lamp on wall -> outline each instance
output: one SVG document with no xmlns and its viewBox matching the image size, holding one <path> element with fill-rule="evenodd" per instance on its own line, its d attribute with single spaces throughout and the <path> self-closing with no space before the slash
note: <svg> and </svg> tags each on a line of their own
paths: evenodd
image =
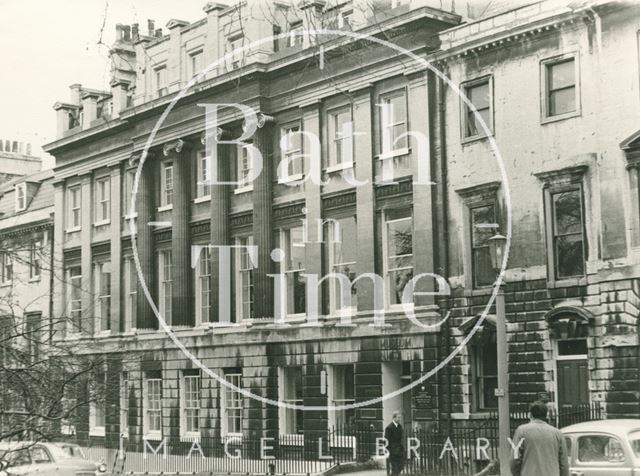
<svg viewBox="0 0 640 476">
<path fill-rule="evenodd" d="M 495 272 L 499 272 L 503 265 L 504 255 L 507 239 L 506 237 L 498 233 L 497 234 L 488 239 L 489 248 L 491 260 L 492 267 Z"/>
</svg>

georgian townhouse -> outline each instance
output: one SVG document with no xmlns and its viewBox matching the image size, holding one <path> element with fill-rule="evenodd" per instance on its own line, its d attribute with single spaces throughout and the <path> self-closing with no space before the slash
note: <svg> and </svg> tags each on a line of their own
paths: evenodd
<svg viewBox="0 0 640 476">
<path fill-rule="evenodd" d="M 242 393 L 307 406 L 324 407 L 364 402 L 399 389 L 431 371 L 446 348 L 438 338 L 437 324 L 443 317 L 433 295 L 444 284 L 432 278 L 447 267 L 440 261 L 444 190 L 435 110 L 438 84 L 433 72 L 379 43 L 308 33 L 318 27 L 354 31 L 393 43 L 424 59 L 438 47 L 438 32 L 460 23 L 459 15 L 408 1 L 381 2 L 376 8 L 356 1 L 337 4 L 311 2 L 296 8 L 266 1 L 270 15 L 251 15 L 252 4 L 205 5 L 206 17 L 194 23 L 171 19 L 165 33 L 150 22 L 144 35 L 138 25 L 119 25 L 111 56 L 113 61 L 111 91 L 98 91 L 73 84 L 69 101 L 56 103 L 59 138 L 45 148 L 56 157 L 54 202 L 56 220 L 54 256 L 66 278 L 54 289 L 54 314 L 68 316 L 68 323 L 56 329 L 59 338 L 83 341 L 96 353 L 108 355 L 104 378 L 120 391 L 107 393 L 105 402 L 80 411 L 75 423 L 78 436 L 114 446 L 120 433 L 134 442 L 258 434 L 273 437 L 299 435 L 286 441 L 313 443 L 331 427 L 351 428 L 358 422 L 379 430 L 394 410 L 402 410 L 407 426 L 425 426 L 438 419 L 437 378 L 399 396 L 356 409 L 299 411 L 276 407 Z M 205 132 L 205 106 L 218 103 L 241 103 L 256 112 L 258 125 L 244 145 L 220 144 L 206 148 L 207 138 L 234 139 L 250 128 L 238 107 L 221 108 L 216 130 Z M 331 279 L 320 285 L 311 279 L 332 273 L 354 277 L 374 272 L 380 280 L 362 279 L 345 292 Z M 156 311 L 185 349 L 233 387 L 224 386 L 178 348 L 159 325 Z M 431 273 L 409 294 L 412 323 L 401 305 L 402 292 L 413 276 Z M 311 163 L 298 158 L 320 150 L 322 184 L 309 180 Z M 219 271 L 223 258 L 214 246 L 235 246 L 229 273 Z M 195 80 L 160 123 L 161 115 L 195 75 Z M 255 175 L 256 150 L 264 160 L 261 173 Z M 212 173 L 235 185 L 210 184 Z M 427 169 L 430 180 L 417 180 L 419 171 Z"/>
<path fill-rule="evenodd" d="M 602 404 L 610 417 L 637 416 L 640 405 L 638 397 L 638 244 L 637 131 L 640 91 L 638 77 L 638 6 L 620 2 L 587 2 L 565 6 L 549 2 L 540 2 L 446 30 L 441 35 L 441 50 L 434 59 L 457 87 L 464 92 L 488 127 L 488 135 L 475 114 L 451 89 L 446 89 L 446 146 L 450 273 L 452 295 L 451 347 L 458 345 L 471 329 L 491 294 L 494 275 L 490 265 L 488 239 L 497 232 L 507 234 L 507 208 L 511 207 L 511 244 L 505 286 L 509 345 L 509 393 L 514 407 L 543 397 L 560 408 L 593 402 Z M 473 418 L 496 409 L 496 333 L 490 318 L 448 368 L 447 391 L 442 393 L 441 407 L 455 419 Z M 502 179 L 492 141 L 498 146 L 508 180 L 508 188 Z"/>
</svg>

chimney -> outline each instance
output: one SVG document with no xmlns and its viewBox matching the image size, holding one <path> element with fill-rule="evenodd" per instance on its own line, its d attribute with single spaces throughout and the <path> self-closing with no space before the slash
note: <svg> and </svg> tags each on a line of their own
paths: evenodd
<svg viewBox="0 0 640 476">
<path fill-rule="evenodd" d="M 139 36 L 139 24 L 137 23 L 133 23 L 132 26 L 132 38 L 135 43 L 138 40 Z"/>
<path fill-rule="evenodd" d="M 152 37 L 154 36 L 155 22 L 154 20 L 148 19 L 148 36 Z"/>
<path fill-rule="evenodd" d="M 26 145 L 26 155 L 31 155 L 31 145 L 32 144 L 28 143 Z"/>
<path fill-rule="evenodd" d="M 13 141 L 12 146 L 12 152 L 14 153 L 18 153 L 18 143 L 17 141 Z"/>
<path fill-rule="evenodd" d="M 129 42 L 131 41 L 131 26 L 129 25 L 124 25 L 123 27 L 123 31 L 124 41 Z"/>
<path fill-rule="evenodd" d="M 82 87 L 81 85 L 76 83 L 69 86 L 70 90 L 70 100 L 71 104 L 80 106 L 81 92 Z"/>
<path fill-rule="evenodd" d="M 155 30 L 155 37 L 158 38 L 162 37 L 163 36 L 162 29 L 163 28 L 159 28 Z"/>
<path fill-rule="evenodd" d="M 121 24 L 116 24 L 116 42 L 121 41 L 123 38 L 123 25 Z"/>
</svg>

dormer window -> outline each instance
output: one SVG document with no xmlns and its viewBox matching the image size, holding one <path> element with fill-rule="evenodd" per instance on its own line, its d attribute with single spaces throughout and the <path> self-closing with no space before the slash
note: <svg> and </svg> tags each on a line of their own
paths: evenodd
<svg viewBox="0 0 640 476">
<path fill-rule="evenodd" d="M 27 194 L 26 183 L 20 183 L 15 186 L 16 201 L 15 204 L 16 208 L 16 212 L 22 211 L 26 209 L 27 203 Z"/>
<path fill-rule="evenodd" d="M 303 25 L 302 21 L 290 24 L 289 33 L 288 46 L 293 47 L 303 44 Z"/>
</svg>

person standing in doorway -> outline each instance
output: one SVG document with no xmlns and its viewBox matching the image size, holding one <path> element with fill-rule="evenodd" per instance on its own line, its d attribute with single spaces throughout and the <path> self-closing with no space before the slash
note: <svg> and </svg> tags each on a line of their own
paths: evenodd
<svg viewBox="0 0 640 476">
<path fill-rule="evenodd" d="M 569 476 L 569 464 L 566 444 L 562 432 L 546 422 L 548 409 L 546 403 L 536 402 L 530 406 L 530 422 L 518 427 L 513 438 L 513 444 L 516 449 L 512 453 L 511 470 L 513 476 Z"/>
<path fill-rule="evenodd" d="M 389 473 L 389 465 L 390 467 L 390 476 L 398 476 L 402 471 L 404 467 L 405 456 L 404 437 L 404 431 L 400 421 L 400 411 L 394 411 L 392 417 L 392 422 L 385 428 L 384 437 L 387 442 L 389 455 L 388 460 L 387 472 Z"/>
</svg>

